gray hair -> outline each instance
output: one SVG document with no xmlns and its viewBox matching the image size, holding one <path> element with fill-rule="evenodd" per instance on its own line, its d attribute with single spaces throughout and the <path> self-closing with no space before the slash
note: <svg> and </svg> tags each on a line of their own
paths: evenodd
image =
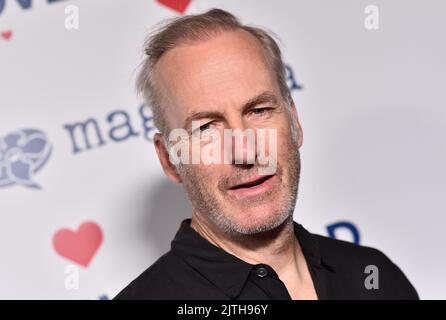
<svg viewBox="0 0 446 320">
<path fill-rule="evenodd" d="M 155 125 L 164 137 L 168 130 L 165 118 L 164 110 L 161 105 L 161 98 L 156 88 L 156 82 L 154 78 L 154 69 L 157 63 L 164 53 L 178 45 L 205 40 L 222 31 L 234 31 L 240 29 L 247 31 L 256 38 L 257 38 L 265 52 L 268 64 L 273 71 L 277 80 L 282 97 L 288 105 L 291 101 L 291 94 L 286 82 L 286 72 L 280 49 L 274 38 L 278 38 L 274 33 L 265 30 L 261 28 L 247 25 L 242 25 L 237 17 L 226 11 L 219 9 L 212 9 L 202 14 L 184 16 L 167 20 L 161 23 L 147 38 L 144 44 L 144 51 L 146 55 L 139 72 L 136 84 L 137 92 L 142 95 L 146 103 L 152 110 Z"/>
</svg>

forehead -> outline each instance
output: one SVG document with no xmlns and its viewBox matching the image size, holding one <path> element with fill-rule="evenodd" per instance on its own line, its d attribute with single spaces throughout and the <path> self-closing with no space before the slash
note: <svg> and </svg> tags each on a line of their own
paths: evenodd
<svg viewBox="0 0 446 320">
<path fill-rule="evenodd" d="M 256 38 L 244 30 L 221 32 L 208 40 L 196 43 L 181 45 L 165 53 L 159 61 L 154 71 L 163 100 L 163 108 L 167 109 L 166 116 L 172 125 L 177 126 L 191 110 L 196 111 L 218 111 L 223 112 L 228 108 L 238 107 L 247 100 L 264 91 L 278 92 L 278 88 L 271 71 L 267 64 L 265 54 Z"/>
</svg>

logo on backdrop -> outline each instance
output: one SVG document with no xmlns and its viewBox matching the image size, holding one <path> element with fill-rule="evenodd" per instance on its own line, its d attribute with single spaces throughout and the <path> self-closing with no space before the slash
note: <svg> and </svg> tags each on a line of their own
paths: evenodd
<svg viewBox="0 0 446 320">
<path fill-rule="evenodd" d="M 159 3 L 181 14 L 182 14 L 185 12 L 191 1 L 192 0 L 157 0 Z"/>
<path fill-rule="evenodd" d="M 28 10 L 32 8 L 32 0 L 18 0 L 14 1 L 10 0 L 9 3 L 9 4 L 15 2 L 20 8 L 24 10 Z M 5 8 L 6 0 L 0 0 L 0 15 L 2 14 Z M 65 0 L 47 0 L 48 5 L 49 4 L 58 2 L 63 1 L 67 1 Z"/>
<path fill-rule="evenodd" d="M 101 228 L 97 223 L 90 221 L 81 224 L 78 229 L 74 231 L 66 228 L 61 229 L 56 232 L 53 237 L 53 246 L 56 252 L 61 256 L 84 267 L 88 267 L 103 241 L 103 234 Z"/>
<path fill-rule="evenodd" d="M 191 2 L 191 0 L 157 0 L 158 3 L 173 10 L 180 14 L 184 14 Z M 8 6 L 14 5 L 20 8 L 25 11 L 32 9 L 33 5 L 33 0 L 8 0 Z M 13 38 L 13 32 L 10 28 L 5 30 L 0 30 L 0 40 L 9 41 Z M 0 0 L 0 16 L 8 10 L 5 10 L 7 1 L 5 0 Z M 46 0 L 47 4 L 49 4 L 66 1 L 68 0 Z"/>
<path fill-rule="evenodd" d="M 341 239 L 341 238 L 338 234 L 337 236 L 337 231 L 343 230 L 343 231 L 351 234 L 351 242 L 358 245 L 360 244 L 360 234 L 359 229 L 356 225 L 349 221 L 339 221 L 337 222 L 326 226 L 327 232 L 329 237 L 335 239 L 339 239 L 347 241 L 350 241 L 347 239 Z"/>
<path fill-rule="evenodd" d="M 52 147 L 47 138 L 45 133 L 36 129 L 23 129 L 8 134 L 4 137 L 0 137 L 0 187 L 4 187 L 14 185 L 20 185 L 32 188 L 41 188 L 34 180 L 34 175 L 45 165 L 49 158 L 52 150 Z"/>
<path fill-rule="evenodd" d="M 5 30 L 0 32 L 0 38 L 4 40 L 8 41 L 12 39 L 13 34 L 12 30 Z"/>
<path fill-rule="evenodd" d="M 187 9 L 191 2 L 191 0 L 157 0 L 158 3 L 173 10 L 178 13 L 183 14 Z M 22 9 L 27 11 L 33 8 L 33 0 L 10 0 L 8 2 L 8 6 L 15 5 Z M 0 40 L 10 41 L 13 35 L 13 31 L 9 29 L 5 30 L 0 30 Z M 0 0 L 0 17 L 8 10 L 5 10 L 7 1 L 5 0 Z M 67 1 L 68 0 L 46 0 L 47 4 L 50 4 Z"/>
<path fill-rule="evenodd" d="M 31 0 L 9 0 L 8 2 L 8 6 L 17 6 L 23 10 L 28 10 L 32 9 L 33 1 Z M 0 40 L 9 41 L 11 41 L 14 35 L 13 30 L 9 29 L 5 29 L 7 30 L 0 30 Z M 8 11 L 5 9 L 7 1 L 5 0 L 0 0 L 0 16 L 6 12 Z M 56 3 L 62 1 L 67 1 L 65 0 L 46 0 L 47 4 Z"/>
</svg>

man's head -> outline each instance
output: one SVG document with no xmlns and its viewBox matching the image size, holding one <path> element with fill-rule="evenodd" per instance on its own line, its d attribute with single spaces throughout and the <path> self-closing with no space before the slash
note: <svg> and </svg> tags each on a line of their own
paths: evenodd
<svg viewBox="0 0 446 320">
<path fill-rule="evenodd" d="M 279 47 L 268 33 L 258 28 L 242 25 L 234 16 L 224 11 L 215 9 L 203 14 L 178 18 L 166 24 L 149 38 L 145 47 L 146 57 L 138 78 L 137 87 L 153 110 L 155 124 L 161 132 L 155 135 L 155 146 L 164 171 L 172 181 L 184 184 L 193 208 L 195 218 L 205 222 L 210 226 L 230 235 L 247 235 L 272 230 L 292 218 L 297 194 L 300 172 L 300 162 L 299 149 L 302 143 L 302 132 L 295 107 L 285 80 L 285 71 Z M 253 163 L 246 161 L 250 146 L 246 140 L 240 146 L 242 153 L 237 153 L 234 149 L 237 144 L 233 143 L 231 148 L 221 147 L 222 156 L 231 153 L 232 162 L 213 164 L 174 164 L 170 161 L 168 137 L 170 130 L 181 128 L 187 130 L 191 137 L 198 132 L 191 132 L 192 120 L 199 121 L 198 136 L 210 132 L 224 136 L 223 131 L 228 129 L 276 131 L 277 135 L 272 142 L 277 149 L 275 174 L 261 176 L 258 170 L 262 165 L 257 161 Z M 254 154 L 257 160 L 260 148 L 255 148 Z M 241 155 L 242 161 L 238 161 L 236 154 Z M 264 147 L 267 154 L 272 148 Z M 208 142 L 203 140 L 200 144 L 205 146 Z"/>
</svg>

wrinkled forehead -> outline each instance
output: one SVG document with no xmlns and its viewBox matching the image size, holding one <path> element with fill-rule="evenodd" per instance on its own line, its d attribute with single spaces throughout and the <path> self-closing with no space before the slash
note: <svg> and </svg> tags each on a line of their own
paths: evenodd
<svg viewBox="0 0 446 320">
<path fill-rule="evenodd" d="M 165 53 L 159 61 L 155 69 L 156 86 L 161 98 L 166 117 L 170 127 L 179 127 L 186 116 L 191 110 L 198 111 L 218 111 L 223 112 L 229 108 L 238 108 L 243 103 L 261 92 L 268 91 L 279 92 L 273 73 L 267 62 L 264 50 L 256 38 L 244 30 L 223 32 L 208 40 L 190 44 L 183 44 Z"/>
</svg>

